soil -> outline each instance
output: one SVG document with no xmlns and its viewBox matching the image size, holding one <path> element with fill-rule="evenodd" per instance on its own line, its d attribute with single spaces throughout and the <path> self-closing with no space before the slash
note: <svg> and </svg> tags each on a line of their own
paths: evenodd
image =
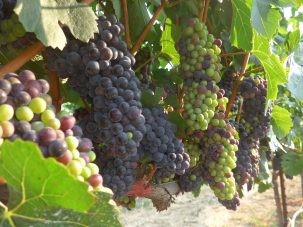
<svg viewBox="0 0 303 227">
<path fill-rule="evenodd" d="M 204 186 L 199 197 L 195 198 L 190 192 L 176 197 L 175 203 L 171 205 L 168 210 L 158 213 L 148 199 L 138 199 L 136 208 L 130 211 L 121 207 L 121 221 L 124 227 L 205 227 L 235 227 L 239 226 L 248 227 L 254 226 L 258 227 L 269 226 L 278 226 L 278 222 L 276 214 L 276 207 L 274 199 L 274 194 L 272 188 L 263 193 L 258 193 L 256 188 L 241 199 L 241 204 L 237 211 L 230 211 L 218 203 L 211 190 L 206 186 Z M 300 177 L 296 177 L 292 180 L 286 180 L 286 191 L 288 207 L 288 217 L 291 218 L 295 212 L 302 206 L 303 202 Z M 297 219 L 296 226 L 303 226 L 303 219 Z"/>
</svg>

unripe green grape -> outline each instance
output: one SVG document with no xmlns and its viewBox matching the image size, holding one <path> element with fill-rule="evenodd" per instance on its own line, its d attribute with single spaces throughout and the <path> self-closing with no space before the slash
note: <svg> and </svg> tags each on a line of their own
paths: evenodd
<svg viewBox="0 0 303 227">
<path fill-rule="evenodd" d="M 25 106 L 21 106 L 16 109 L 16 118 L 20 121 L 28 121 L 28 122 L 32 120 L 34 116 L 34 113 L 33 112 L 29 107 Z"/>
<path fill-rule="evenodd" d="M 4 121 L 8 121 L 11 120 L 14 115 L 14 110 L 12 106 L 8 104 L 1 104 L 0 107 L 0 122 Z"/>
<path fill-rule="evenodd" d="M 83 168 L 81 164 L 78 160 L 73 160 L 69 163 L 68 163 L 67 167 L 72 175 L 77 176 L 81 174 Z"/>
<path fill-rule="evenodd" d="M 47 105 L 46 101 L 42 98 L 38 97 L 33 98 L 30 102 L 29 105 L 29 106 L 34 113 L 39 114 L 45 111 L 47 106 Z"/>
<path fill-rule="evenodd" d="M 78 148 L 79 143 L 78 139 L 73 136 L 69 136 L 65 138 L 65 142 L 67 143 L 68 147 L 69 150 L 72 151 L 76 150 L 77 146 Z"/>
<path fill-rule="evenodd" d="M 41 115 L 41 119 L 44 124 L 45 124 L 50 120 L 55 118 L 56 117 L 54 111 L 53 111 L 49 109 L 45 110 Z"/>
</svg>

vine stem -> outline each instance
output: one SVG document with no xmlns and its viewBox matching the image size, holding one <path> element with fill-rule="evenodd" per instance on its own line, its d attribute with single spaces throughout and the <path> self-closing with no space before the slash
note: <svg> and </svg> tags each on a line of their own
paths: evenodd
<svg viewBox="0 0 303 227">
<path fill-rule="evenodd" d="M 225 117 L 227 117 L 231 110 L 233 104 L 236 98 L 237 94 L 240 84 L 241 81 L 245 73 L 246 68 L 250 55 L 250 53 L 246 53 L 244 56 L 242 64 L 240 73 L 238 77 L 237 77 L 232 89 L 232 92 L 231 97 L 228 103 L 226 108 Z"/>
<path fill-rule="evenodd" d="M 48 74 L 50 86 L 50 92 L 53 102 L 53 103 L 55 107 L 57 112 L 59 112 L 61 108 L 61 105 L 63 101 L 63 99 L 60 95 L 59 78 L 56 73 L 57 72 L 51 71 L 49 71 Z"/>
<path fill-rule="evenodd" d="M 280 170 L 279 173 L 280 180 L 281 196 L 282 201 L 283 215 L 283 222 L 284 224 L 282 225 L 286 227 L 287 225 L 288 220 L 287 219 L 288 213 L 287 206 L 286 191 L 285 186 L 285 182 L 284 175 L 282 170 Z"/>
<path fill-rule="evenodd" d="M 203 20 L 202 20 L 205 24 L 207 19 L 208 13 L 208 11 L 210 0 L 205 0 L 205 5 L 204 7 Z"/>
<path fill-rule="evenodd" d="M 204 0 L 199 0 L 198 3 L 199 3 L 198 16 L 199 20 L 202 21 L 203 21 L 204 7 Z"/>
<path fill-rule="evenodd" d="M 161 56 L 161 54 L 163 53 L 159 52 L 158 53 L 153 56 L 152 56 L 147 60 L 140 65 L 135 69 L 135 72 L 138 72 L 145 66 L 160 56 Z"/>
<path fill-rule="evenodd" d="M 0 69 L 0 78 L 1 78 L 6 74 L 10 72 L 14 72 L 18 70 L 19 69 L 32 58 L 36 55 L 40 53 L 44 48 L 44 45 L 39 41 L 29 47 L 24 51 L 18 55 L 18 56 L 8 63 L 1 68 Z"/>
<path fill-rule="evenodd" d="M 219 55 L 221 56 L 228 56 L 241 55 L 247 54 L 247 52 L 236 52 L 232 53 L 223 53 Z"/>
<path fill-rule="evenodd" d="M 125 30 L 125 37 L 126 43 L 128 47 L 129 50 L 131 47 L 130 31 L 129 24 L 129 17 L 127 5 L 127 0 L 121 0 L 121 4 L 123 13 L 123 19 Z"/>
<path fill-rule="evenodd" d="M 272 181 L 274 193 L 274 197 L 276 205 L 277 215 L 279 223 L 279 226 L 283 226 L 283 215 L 281 203 L 280 199 L 280 195 L 279 190 L 277 178 L 278 178 L 278 174 L 277 171 L 273 171 L 272 176 Z"/>
<path fill-rule="evenodd" d="M 156 11 L 144 29 L 141 33 L 133 46 L 130 51 L 134 56 L 140 48 L 143 42 L 150 31 L 151 30 L 154 23 L 160 14 L 161 12 L 164 8 L 166 4 L 166 1 L 162 1 L 160 6 L 156 9 Z"/>
<path fill-rule="evenodd" d="M 90 114 L 92 110 L 91 109 L 87 101 L 82 97 L 81 96 L 81 100 L 86 110 L 87 110 Z"/>
<path fill-rule="evenodd" d="M 89 5 L 93 3 L 95 1 L 93 0 L 83 0 L 80 2 L 88 5 Z"/>
</svg>

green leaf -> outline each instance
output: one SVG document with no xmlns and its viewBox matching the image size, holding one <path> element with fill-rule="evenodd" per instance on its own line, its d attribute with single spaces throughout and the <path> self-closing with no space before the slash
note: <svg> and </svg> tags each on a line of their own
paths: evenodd
<svg viewBox="0 0 303 227">
<path fill-rule="evenodd" d="M 288 33 L 286 40 L 286 42 L 288 49 L 289 52 L 293 52 L 295 48 L 296 49 L 297 48 L 300 41 L 300 31 L 301 30 L 297 29 L 295 31 Z"/>
<path fill-rule="evenodd" d="M 3 222 L 19 218 L 27 219 L 38 218 L 35 214 L 37 210 L 44 210 L 53 207 L 57 207 L 69 209 L 80 212 L 85 212 L 93 205 L 95 198 L 92 194 L 88 192 L 88 184 L 79 181 L 69 173 L 67 169 L 53 158 L 45 159 L 42 155 L 37 145 L 31 142 L 25 142 L 17 139 L 15 142 L 5 141 L 0 148 L 0 176 L 4 177 L 7 182 L 9 189 L 9 201 L 4 213 L 0 214 L 0 220 Z"/>
<path fill-rule="evenodd" d="M 149 92 L 143 92 L 141 96 L 141 101 L 143 106 L 146 107 L 152 108 L 153 107 L 159 106 L 159 103 L 162 99 L 162 97 L 164 93 L 164 89 L 159 87 L 157 87 L 154 94 L 152 94 Z"/>
<path fill-rule="evenodd" d="M 293 97 L 297 98 L 295 99 L 303 100 L 303 70 L 302 66 L 299 65 L 295 63 L 293 63 L 292 65 L 291 63 L 288 80 L 287 87 L 291 92 Z"/>
<path fill-rule="evenodd" d="M 251 16 L 252 24 L 254 28 L 255 28 L 257 32 L 268 38 L 270 38 L 275 34 L 277 30 L 279 25 L 279 21 L 280 21 L 282 17 L 278 9 L 272 8 L 269 1 L 267 0 L 254 0 L 252 5 Z"/>
<path fill-rule="evenodd" d="M 254 34 L 254 46 L 252 52 L 257 56 L 264 68 L 268 82 L 268 87 L 267 98 L 270 99 L 275 100 L 277 95 L 278 89 L 278 85 L 287 82 L 285 69 L 279 60 L 278 57 L 270 52 L 270 43 L 269 39 L 255 33 Z"/>
<path fill-rule="evenodd" d="M 127 1 L 128 5 L 129 19 L 130 30 L 132 31 L 130 35 L 131 35 L 131 39 L 133 43 L 134 43 L 144 28 L 148 23 L 150 19 L 149 13 L 147 8 L 145 5 L 145 1 L 139 0 L 133 0 L 131 1 Z M 155 31 L 152 27 L 151 33 L 152 33 L 156 32 Z"/>
<path fill-rule="evenodd" d="M 185 130 L 186 132 L 186 123 L 184 119 L 182 118 L 181 114 L 175 111 L 174 112 L 170 112 L 168 113 L 168 117 L 169 121 L 170 121 L 175 124 L 176 124 L 178 129 L 177 132 L 177 136 L 180 138 L 184 138 L 186 135 Z"/>
<path fill-rule="evenodd" d="M 118 211 L 113 201 L 111 200 L 112 194 L 104 190 L 96 193 L 97 199 L 96 203 L 86 212 L 77 212 L 73 210 L 64 209 L 60 208 L 46 208 L 45 210 L 37 209 L 35 210 L 34 217 L 29 218 L 25 216 L 12 216 L 12 222 L 17 226 L 50 226 L 63 227 L 67 226 L 74 227 L 82 226 L 91 227 L 120 227 L 121 225 L 118 219 Z M 2 220 L 4 225 L 4 227 L 7 220 Z"/>
<path fill-rule="evenodd" d="M 271 121 L 273 126 L 273 130 L 277 137 L 280 138 L 284 137 L 289 133 L 291 128 L 292 128 L 293 124 L 291 116 L 291 113 L 287 110 L 283 108 L 278 106 L 274 106 L 272 112 L 272 116 Z"/>
<path fill-rule="evenodd" d="M 37 38 L 46 46 L 50 46 L 54 48 L 58 47 L 59 49 L 63 49 L 66 43 L 66 38 L 62 29 L 59 23 L 67 25 L 74 36 L 84 42 L 86 42 L 95 35 L 93 34 L 99 31 L 96 22 L 97 18 L 89 5 L 79 3 L 75 0 L 42 0 L 44 1 L 36 0 L 31 0 L 30 5 L 27 0 L 18 0 L 14 11 L 19 17 L 20 22 L 22 23 L 26 31 L 35 33 Z"/>
<path fill-rule="evenodd" d="M 118 20 L 120 20 L 122 18 L 121 5 L 121 1 L 119 0 L 112 0 L 112 4 L 115 12 L 115 14 Z"/>
<path fill-rule="evenodd" d="M 165 99 L 164 100 L 165 105 L 169 105 L 173 107 L 174 108 L 179 109 L 180 107 L 180 105 L 177 95 L 170 95 Z"/>
<path fill-rule="evenodd" d="M 283 153 L 282 160 L 281 164 L 282 164 L 283 171 L 287 174 L 293 176 L 300 174 L 303 172 L 303 155 L 298 153 L 293 152 L 289 152 L 287 153 Z"/>
<path fill-rule="evenodd" d="M 171 19 L 167 18 L 165 23 L 165 27 L 161 37 L 162 53 L 164 53 L 170 56 L 173 64 L 178 65 L 180 62 L 180 56 L 176 49 L 175 48 L 175 43 L 172 37 L 172 23 Z"/>
<path fill-rule="evenodd" d="M 232 0 L 233 16 L 230 35 L 230 40 L 232 44 L 236 47 L 241 48 L 248 51 L 252 49 L 253 45 L 252 43 L 253 39 L 253 34 L 251 20 L 251 2 L 249 1 L 237 0 Z"/>
</svg>

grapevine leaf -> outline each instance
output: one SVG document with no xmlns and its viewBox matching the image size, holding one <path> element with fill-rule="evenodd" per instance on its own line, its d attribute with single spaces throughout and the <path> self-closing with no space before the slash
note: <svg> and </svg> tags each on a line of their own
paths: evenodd
<svg viewBox="0 0 303 227">
<path fill-rule="evenodd" d="M 180 58 L 179 54 L 175 48 L 175 43 L 172 37 L 172 23 L 171 19 L 167 18 L 165 23 L 165 27 L 161 37 L 162 53 L 169 55 L 171 58 L 172 63 L 177 65 L 178 64 L 180 63 Z"/>
<path fill-rule="evenodd" d="M 154 5 L 159 6 L 161 4 L 161 0 L 146 0 L 149 2 L 153 4 Z"/>
<path fill-rule="evenodd" d="M 283 66 L 276 55 L 275 55 L 270 52 L 270 45 L 269 47 L 270 42 L 268 39 L 262 36 L 255 33 L 254 34 L 254 46 L 252 52 L 257 56 L 264 68 L 268 82 L 268 87 L 267 98 L 270 99 L 275 100 L 277 95 L 278 89 L 278 85 L 287 82 L 286 75 L 286 73 L 283 67 Z"/>
<path fill-rule="evenodd" d="M 180 113 L 173 111 L 175 112 L 172 112 L 168 113 L 168 117 L 169 121 L 170 121 L 175 124 L 176 124 L 178 129 L 177 131 L 177 135 L 180 139 L 181 138 L 185 137 L 186 123 L 185 121 L 180 114 Z"/>
<path fill-rule="evenodd" d="M 289 152 L 287 153 L 283 153 L 282 160 L 281 164 L 282 164 L 283 171 L 287 174 L 293 176 L 300 174 L 303 172 L 303 155 L 298 153 L 293 152 Z"/>
<path fill-rule="evenodd" d="M 293 125 L 293 123 L 291 117 L 291 113 L 287 110 L 283 108 L 278 106 L 274 106 L 273 108 L 271 122 L 272 120 L 273 130 L 274 132 L 278 138 L 281 138 L 286 136 L 289 132 Z"/>
<path fill-rule="evenodd" d="M 233 13 L 233 17 L 232 20 L 230 40 L 233 45 L 239 48 L 241 48 L 248 51 L 252 49 L 253 45 L 252 43 L 253 39 L 253 35 L 250 11 L 251 13 L 251 5 L 250 1 L 234 0 L 232 2 Z"/>
<path fill-rule="evenodd" d="M 115 206 L 113 201 L 111 200 L 112 194 L 106 191 L 96 192 L 97 199 L 93 206 L 86 212 L 78 212 L 73 210 L 67 209 L 57 208 L 59 207 L 51 208 L 47 208 L 43 210 L 39 209 L 35 209 L 34 216 L 30 218 L 22 215 L 12 216 L 12 220 L 15 226 L 50 226 L 63 227 L 68 226 L 75 227 L 79 226 L 92 227 L 105 227 L 109 226 L 114 227 L 120 227 L 121 225 L 118 219 L 118 211 Z M 5 223 L 5 219 L 1 221 Z"/>
<path fill-rule="evenodd" d="M 297 48 L 300 41 L 300 31 L 301 30 L 297 29 L 294 31 L 289 33 L 287 37 L 286 42 L 288 49 L 289 52 L 293 52 L 295 48 Z"/>
<path fill-rule="evenodd" d="M 145 1 L 139 0 L 133 0 L 131 1 L 127 1 L 128 5 L 129 19 L 130 30 L 132 31 L 130 35 L 131 35 L 131 39 L 133 43 L 135 42 L 137 38 L 143 30 L 144 28 L 148 23 L 150 19 L 149 13 L 147 8 L 145 5 Z M 151 33 L 155 32 L 154 28 L 152 28 Z"/>
<path fill-rule="evenodd" d="M 118 20 L 120 20 L 122 16 L 121 7 L 121 1 L 119 0 L 112 0 L 112 4 L 115 12 L 115 14 Z"/>
<path fill-rule="evenodd" d="M 13 222 L 14 218 L 22 218 L 27 220 L 32 219 L 38 219 L 35 213 L 37 209 L 42 211 L 51 207 L 57 207 L 69 209 L 80 212 L 85 212 L 93 205 L 95 198 L 92 194 L 88 192 L 88 185 L 75 179 L 62 164 L 51 158 L 46 160 L 42 155 L 37 145 L 31 142 L 25 142 L 17 139 L 15 142 L 5 141 L 0 148 L 0 176 L 4 177 L 9 187 L 9 199 L 5 212 L 0 214 L 0 221 L 4 222 L 9 220 Z"/>
<path fill-rule="evenodd" d="M 169 105 L 173 107 L 174 108 L 179 109 L 180 107 L 180 105 L 177 95 L 170 95 L 165 99 L 164 100 L 165 105 Z"/>
<path fill-rule="evenodd" d="M 277 137 L 273 131 L 272 126 L 271 126 L 269 131 L 268 136 L 270 139 L 269 143 L 269 147 L 271 151 L 276 151 L 281 150 L 285 152 L 286 152 L 281 144 L 277 138 Z"/>
<path fill-rule="evenodd" d="M 289 73 L 289 77 L 287 85 L 288 88 L 291 92 L 293 97 L 297 98 L 295 99 L 303 100 L 303 80 L 302 73 L 303 75 L 303 70 L 302 66 L 295 64 L 293 64 Z"/>
<path fill-rule="evenodd" d="M 251 14 L 252 24 L 254 28 L 255 28 L 257 32 L 268 38 L 270 38 L 275 34 L 277 30 L 279 25 L 279 21 L 280 21 L 282 17 L 278 9 L 272 8 L 269 1 L 267 0 L 254 0 L 252 6 Z"/>
<path fill-rule="evenodd" d="M 145 107 L 149 107 L 150 108 L 154 107 L 159 106 L 159 103 L 162 99 L 162 97 L 164 93 L 164 89 L 159 87 L 157 87 L 154 94 L 152 94 L 148 92 L 143 92 L 141 98 L 142 105 Z"/>
<path fill-rule="evenodd" d="M 18 0 L 14 11 L 19 17 L 20 22 L 22 23 L 26 31 L 35 33 L 37 38 L 46 46 L 50 46 L 54 48 L 58 47 L 59 49 L 63 49 L 66 43 L 66 38 L 60 24 L 67 25 L 74 36 L 82 41 L 86 42 L 95 35 L 93 34 L 99 31 L 96 22 L 96 17 L 90 6 L 85 4 L 79 3 L 75 0 L 42 0 L 44 1 L 36 0 L 31 0 L 30 5 L 27 0 Z"/>
</svg>

